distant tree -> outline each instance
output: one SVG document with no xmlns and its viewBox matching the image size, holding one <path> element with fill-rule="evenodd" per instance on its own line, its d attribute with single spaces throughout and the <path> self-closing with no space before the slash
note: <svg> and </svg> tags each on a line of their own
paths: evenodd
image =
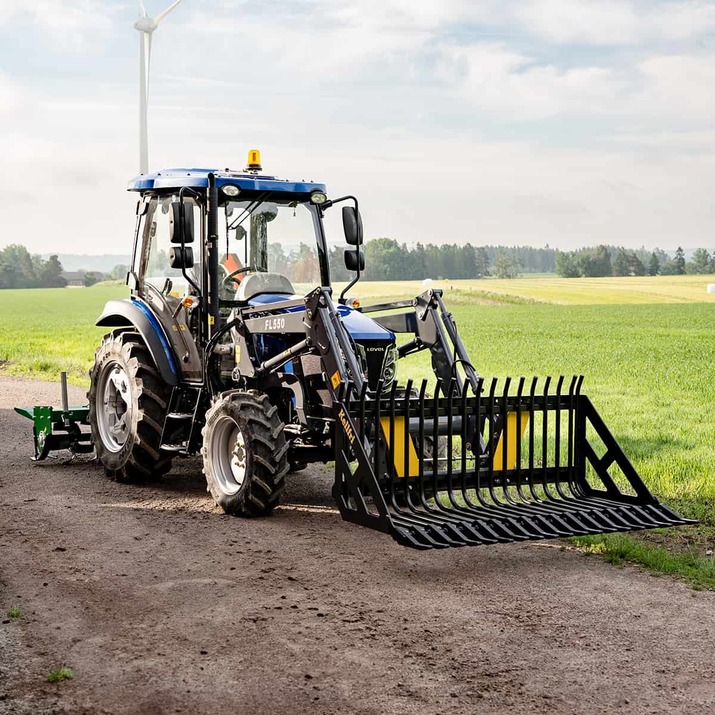
<svg viewBox="0 0 715 715">
<path fill-rule="evenodd" d="M 674 262 L 678 275 L 683 275 L 685 272 L 685 263 L 684 252 L 682 248 L 678 247 L 675 253 Z"/>
<path fill-rule="evenodd" d="M 409 252 L 409 279 L 423 279 L 427 277 L 426 253 L 424 245 L 417 243 L 414 249 Z"/>
<path fill-rule="evenodd" d="M 628 263 L 628 275 L 635 276 L 646 276 L 646 267 L 638 256 L 634 251 L 629 252 L 627 257 Z"/>
<path fill-rule="evenodd" d="M 48 261 L 42 263 L 39 269 L 38 280 L 39 285 L 46 287 L 66 287 L 67 281 L 61 275 L 63 268 L 59 260 L 57 255 L 51 255 Z"/>
<path fill-rule="evenodd" d="M 575 257 L 574 253 L 557 251 L 556 255 L 555 264 L 556 273 L 561 277 L 570 278 L 578 277 L 581 275 Z"/>
<path fill-rule="evenodd" d="M 279 242 L 270 242 L 268 245 L 268 265 L 271 271 L 279 274 L 286 275 L 288 271 L 289 258 L 283 248 L 283 245 Z"/>
<path fill-rule="evenodd" d="M 300 283 L 314 283 L 319 280 L 320 276 L 318 260 L 313 248 L 305 243 L 300 243 L 297 255 L 291 255 L 289 259 L 291 269 L 288 276 L 290 279 Z"/>
<path fill-rule="evenodd" d="M 85 287 L 90 287 L 98 282 L 103 279 L 103 274 L 95 271 L 89 271 L 84 274 L 83 281 Z"/>
<path fill-rule="evenodd" d="M 625 249 L 619 248 L 613 262 L 612 273 L 615 276 L 625 276 L 630 275 L 629 270 L 629 261 Z"/>
<path fill-rule="evenodd" d="M 487 252 L 484 247 L 477 247 L 475 250 L 475 278 L 485 278 L 489 273 L 489 260 Z"/>
<path fill-rule="evenodd" d="M 110 279 L 115 280 L 125 280 L 126 276 L 129 271 L 129 266 L 124 264 L 116 264 L 112 269 L 109 274 Z"/>
<path fill-rule="evenodd" d="M 494 260 L 493 267 L 493 274 L 498 278 L 503 278 L 510 279 L 517 278 L 520 274 L 521 265 L 515 256 L 510 255 L 505 251 L 497 253 L 497 254 Z"/>
<path fill-rule="evenodd" d="M 466 245 L 458 248 L 460 260 L 460 278 L 469 279 L 475 277 L 476 269 L 476 257 L 475 248 L 469 242 Z"/>
<path fill-rule="evenodd" d="M 16 267 L 7 263 L 0 262 L 0 289 L 9 289 L 21 287 L 22 281 L 22 275 Z"/>
<path fill-rule="evenodd" d="M 366 243 L 365 248 L 366 274 L 373 280 L 398 280 L 403 278 L 406 253 L 397 241 L 389 238 L 377 238 Z"/>
<path fill-rule="evenodd" d="M 40 261 L 39 257 L 33 258 L 24 245 L 17 244 L 11 244 L 0 250 L 0 263 L 4 264 L 14 269 L 13 287 L 20 288 L 31 287 L 35 287 L 37 278 L 36 271 L 36 262 Z"/>
<path fill-rule="evenodd" d="M 594 262 L 592 253 L 587 250 L 585 251 L 581 251 L 576 253 L 575 259 L 580 275 L 586 277 L 598 277 L 598 273 L 597 266 Z"/>
<path fill-rule="evenodd" d="M 674 259 L 669 258 L 665 262 L 661 264 L 661 269 L 660 271 L 661 275 L 678 275 L 678 266 Z"/>
<path fill-rule="evenodd" d="M 648 271 L 648 275 L 653 276 L 657 276 L 660 272 L 661 266 L 660 261 L 656 252 L 655 251 L 651 253 L 649 262 Z"/>
<path fill-rule="evenodd" d="M 690 272 L 697 274 L 705 274 L 709 273 L 711 269 L 712 257 L 706 249 L 699 248 L 693 253 L 692 262 L 689 264 Z"/>
<path fill-rule="evenodd" d="M 339 246 L 329 249 L 328 255 L 331 280 L 334 281 L 344 281 L 351 280 L 355 274 L 347 270 L 344 263 L 344 256 L 345 246 Z"/>
<path fill-rule="evenodd" d="M 592 275 L 598 277 L 612 276 L 612 269 L 610 253 L 607 246 L 603 245 L 598 245 L 594 250 L 591 262 L 591 267 Z"/>
</svg>

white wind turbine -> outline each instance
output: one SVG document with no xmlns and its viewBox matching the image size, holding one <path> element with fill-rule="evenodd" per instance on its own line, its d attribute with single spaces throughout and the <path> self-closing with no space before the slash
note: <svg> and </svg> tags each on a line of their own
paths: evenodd
<svg viewBox="0 0 715 715">
<path fill-rule="evenodd" d="M 143 15 L 134 23 L 134 27 L 140 34 L 140 173 L 144 174 L 148 173 L 148 124 L 147 115 L 152 36 L 159 24 L 182 0 L 176 0 L 166 9 L 154 18 L 149 17 L 143 1 L 139 0 Z"/>
</svg>

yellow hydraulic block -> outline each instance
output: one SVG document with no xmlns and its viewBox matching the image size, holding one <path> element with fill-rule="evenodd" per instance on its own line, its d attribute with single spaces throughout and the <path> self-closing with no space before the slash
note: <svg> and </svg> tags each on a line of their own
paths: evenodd
<svg viewBox="0 0 715 715">
<path fill-rule="evenodd" d="M 528 412 L 509 412 L 507 415 L 507 421 L 506 428 L 507 434 L 506 457 L 507 457 L 506 466 L 507 470 L 515 469 L 517 456 L 517 439 L 521 441 L 529 421 L 529 416 Z M 493 471 L 501 471 L 503 468 L 504 430 L 502 430 L 493 459 Z M 520 432 L 517 438 L 517 421 L 520 417 Z"/>
<path fill-rule="evenodd" d="M 384 416 L 380 421 L 386 443 L 391 452 L 397 477 L 401 478 L 405 477 L 405 417 L 394 417 L 394 434 L 395 442 L 394 449 L 391 449 L 390 440 L 390 418 Z M 414 444 L 413 438 L 410 435 L 408 449 L 409 453 L 408 460 L 409 477 L 415 477 L 419 476 L 419 459 Z"/>
</svg>

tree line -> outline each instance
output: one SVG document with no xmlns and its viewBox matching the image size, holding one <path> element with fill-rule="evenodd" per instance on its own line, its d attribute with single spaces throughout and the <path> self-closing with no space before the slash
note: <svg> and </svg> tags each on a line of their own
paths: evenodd
<svg viewBox="0 0 715 715">
<path fill-rule="evenodd" d="M 560 277 L 646 276 L 696 274 L 715 274 L 715 253 L 711 255 L 706 249 L 699 248 L 694 251 L 691 261 L 686 261 L 683 249 L 679 246 L 672 256 L 659 248 L 649 252 L 645 249 L 633 250 L 612 246 L 600 245 L 593 248 L 586 248 L 571 252 L 557 252 L 554 270 Z"/>
<path fill-rule="evenodd" d="M 24 246 L 17 244 L 11 244 L 0 250 L 0 288 L 64 287 L 68 283 L 61 275 L 63 269 L 57 255 L 53 255 L 47 260 L 42 259 L 40 255 L 31 255 Z"/>
<path fill-rule="evenodd" d="M 429 277 L 439 279 L 478 279 L 487 277 L 514 278 L 524 273 L 554 273 L 563 277 L 636 276 L 652 275 L 715 274 L 715 253 L 702 248 L 695 249 L 690 261 L 686 261 L 683 249 L 679 247 L 672 256 L 663 250 L 631 249 L 604 245 L 567 252 L 548 247 L 538 248 L 527 246 L 508 247 L 488 245 L 483 246 L 450 244 L 416 244 L 411 246 L 386 237 L 369 240 L 364 246 L 366 268 L 363 276 L 369 280 L 419 280 Z M 22 245 L 13 244 L 0 249 L 0 288 L 64 287 L 66 283 L 61 262 L 55 254 L 46 259 L 32 254 Z M 284 249 L 279 243 L 269 244 L 269 263 L 273 271 L 282 273 L 297 282 L 309 282 L 319 279 L 318 263 L 314 247 L 303 244 L 296 250 Z M 333 247 L 328 256 L 333 280 L 340 281 L 350 280 L 354 275 L 345 269 L 343 255 L 344 247 Z M 122 264 L 105 275 L 95 272 L 83 272 L 84 285 L 90 285 L 105 278 L 124 278 L 128 268 Z"/>
<path fill-rule="evenodd" d="M 56 254 L 44 259 L 39 255 L 30 253 L 25 246 L 18 244 L 12 244 L 0 249 L 0 289 L 44 288 L 67 287 L 67 280 L 63 275 L 64 269 Z M 85 286 L 90 286 L 104 279 L 117 278 L 124 278 L 128 269 L 126 266 L 115 266 L 111 273 L 105 274 L 95 271 L 78 271 Z"/>
<path fill-rule="evenodd" d="M 445 244 L 417 244 L 412 246 L 387 238 L 377 238 L 367 242 L 364 247 L 366 267 L 364 276 L 370 280 L 408 280 L 429 277 L 441 279 L 477 279 L 492 276 L 499 278 L 515 278 L 522 274 L 549 273 L 565 277 L 583 277 L 696 274 L 715 274 L 715 255 L 702 248 L 696 249 L 691 260 L 686 262 L 683 248 L 678 248 L 672 256 L 661 249 L 651 251 L 644 248 L 633 250 L 615 246 L 603 245 L 566 252 L 549 247 L 537 248 L 526 246 L 508 247 L 488 245 L 484 246 Z M 343 267 L 343 248 L 335 248 L 330 251 L 331 274 L 335 280 L 347 280 L 353 276 Z"/>
</svg>

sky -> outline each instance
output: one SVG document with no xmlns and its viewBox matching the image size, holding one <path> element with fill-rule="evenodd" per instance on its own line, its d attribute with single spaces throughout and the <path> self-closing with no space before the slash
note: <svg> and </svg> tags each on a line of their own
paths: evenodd
<svg viewBox="0 0 715 715">
<path fill-rule="evenodd" d="M 405 242 L 552 246 L 567 250 L 600 243 L 646 248 L 715 247 L 715 2 L 630 0 L 183 0 L 154 33 L 149 112 L 150 170 L 180 166 L 243 169 L 248 149 L 260 148 L 265 171 L 278 177 L 326 182 L 329 195 L 357 194 L 367 237 L 387 236 Z M 0 246 L 20 242 L 36 253 L 128 253 L 131 246 L 135 197 L 126 192 L 127 181 L 138 173 L 138 49 L 138 0 L 0 0 Z M 151 16 L 163 11 L 170 0 L 144 0 Z"/>
</svg>

